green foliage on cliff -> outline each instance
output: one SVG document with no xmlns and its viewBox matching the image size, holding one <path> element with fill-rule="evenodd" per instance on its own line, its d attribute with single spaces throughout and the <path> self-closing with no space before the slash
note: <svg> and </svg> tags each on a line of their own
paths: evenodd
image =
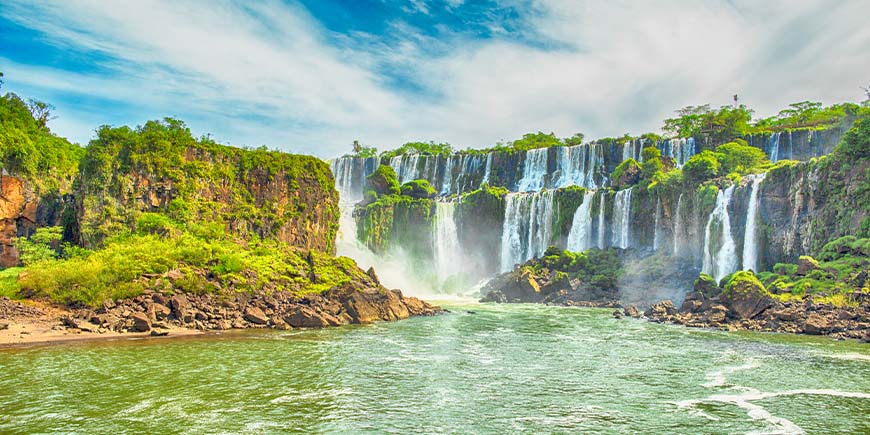
<svg viewBox="0 0 870 435">
<path fill-rule="evenodd" d="M 755 122 L 753 126 L 756 132 L 782 131 L 787 129 L 808 128 L 820 128 L 833 126 L 848 118 L 857 116 L 862 109 L 859 105 L 852 103 L 844 103 L 823 107 L 822 103 L 806 101 L 790 104 L 788 108 L 782 110 L 775 116 L 761 119 Z"/>
<path fill-rule="evenodd" d="M 337 196 L 331 171 L 326 163 L 314 157 L 288 154 L 263 148 L 243 149 L 220 145 L 207 138 L 195 139 L 182 121 L 169 118 L 162 121 L 150 121 L 137 128 L 103 126 L 98 129 L 96 138 L 91 141 L 81 163 L 80 186 L 77 197 L 83 214 L 80 218 L 80 241 L 87 247 L 99 246 L 107 237 L 132 229 L 140 212 L 179 213 L 197 222 L 217 222 L 242 239 L 254 236 L 265 238 L 281 237 L 295 245 L 315 248 L 331 252 L 337 230 L 338 213 Z"/>
<path fill-rule="evenodd" d="M 45 120 L 35 118 L 26 102 L 13 93 L 8 93 L 0 98 L 0 169 L 24 179 L 33 186 L 37 194 L 44 194 L 50 192 L 67 192 L 71 186 L 73 179 L 78 172 L 79 161 L 85 150 L 52 133 L 45 125 Z"/>
<path fill-rule="evenodd" d="M 690 185 L 698 185 L 710 179 L 717 177 L 720 171 L 720 156 L 714 152 L 705 150 L 700 153 L 693 156 L 685 163 L 682 169 L 684 183 L 685 182 Z"/>
<path fill-rule="evenodd" d="M 592 286 L 602 290 L 616 291 L 619 277 L 622 273 L 622 262 L 617 252 L 613 249 L 604 250 L 592 249 L 581 252 L 572 252 L 550 247 L 540 260 L 531 260 L 526 264 L 537 273 L 547 269 L 565 274 L 566 279 L 578 279 L 584 284 Z"/>
<path fill-rule="evenodd" d="M 641 174 L 641 165 L 632 158 L 628 158 L 620 163 L 614 170 L 611 175 L 611 182 L 615 188 L 619 188 L 628 187 L 637 182 Z"/>
<path fill-rule="evenodd" d="M 400 186 L 395 172 L 393 168 L 387 165 L 380 165 L 375 171 L 366 178 L 366 191 L 370 190 L 374 192 L 379 196 L 384 195 L 396 195 L 400 194 Z"/>
<path fill-rule="evenodd" d="M 717 147 L 716 151 L 719 155 L 720 173 L 727 174 L 734 172 L 743 175 L 758 171 L 766 165 L 770 163 L 764 151 L 759 148 L 750 146 L 740 139 L 738 141 L 726 143 Z"/>
<path fill-rule="evenodd" d="M 103 249 L 83 253 L 68 259 L 49 259 L 22 270 L 16 281 L 19 288 L 15 296 L 43 297 L 62 304 L 96 307 L 107 299 L 131 298 L 149 290 L 168 292 L 249 292 L 261 290 L 287 290 L 298 294 L 317 293 L 347 282 L 363 273 L 350 259 L 330 256 L 316 251 L 306 251 L 291 247 L 279 241 L 253 239 L 242 246 L 223 235 L 220 226 L 214 231 L 197 224 L 187 224 L 174 221 L 142 219 L 143 226 L 136 233 L 114 236 L 107 240 Z M 153 225 L 156 220 L 162 221 L 159 229 Z M 171 226 L 171 231 L 164 231 L 163 224 Z"/>
<path fill-rule="evenodd" d="M 834 151 L 847 158 L 854 159 L 870 159 L 870 115 L 859 118 L 856 120 L 852 128 L 847 131 L 843 137 L 841 142 Z"/>
<path fill-rule="evenodd" d="M 743 105 L 735 106 L 723 106 L 718 109 L 711 109 L 709 105 L 689 106 L 677 111 L 678 117 L 665 119 L 662 130 L 670 135 L 682 138 L 687 138 L 695 136 L 702 136 L 710 138 L 714 143 L 723 143 L 750 132 L 750 125 L 752 110 Z"/>
<path fill-rule="evenodd" d="M 824 246 L 818 260 L 808 256 L 801 256 L 798 264 L 779 263 L 774 266 L 772 272 L 764 272 L 757 274 L 768 290 L 782 300 L 801 299 L 810 297 L 817 302 L 838 305 L 855 305 L 854 293 L 870 293 L 870 276 L 866 272 L 870 266 L 870 239 L 847 236 L 832 241 Z"/>
<path fill-rule="evenodd" d="M 441 155 L 447 155 L 453 152 L 452 146 L 448 143 L 436 143 L 431 141 L 429 142 L 409 142 L 394 150 L 382 152 L 380 157 L 383 159 L 389 159 L 396 156 L 407 154 Z"/>
<path fill-rule="evenodd" d="M 413 180 L 406 183 L 401 186 L 401 194 L 415 198 L 430 198 L 435 197 L 436 191 L 427 180 L 423 179 Z"/>
<path fill-rule="evenodd" d="M 384 254 L 392 247 L 400 246 L 411 251 L 416 257 L 420 257 L 420 253 L 429 251 L 431 247 L 431 232 L 434 216 L 434 201 L 427 198 L 415 198 L 404 195 L 386 195 L 378 197 L 376 201 L 361 207 L 355 213 L 357 220 L 357 237 L 375 253 Z"/>
</svg>

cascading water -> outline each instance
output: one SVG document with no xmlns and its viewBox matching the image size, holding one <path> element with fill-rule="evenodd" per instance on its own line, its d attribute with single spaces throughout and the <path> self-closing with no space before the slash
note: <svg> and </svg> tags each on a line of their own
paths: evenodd
<svg viewBox="0 0 870 435">
<path fill-rule="evenodd" d="M 672 139 L 668 139 L 661 143 L 660 147 L 663 156 L 673 158 L 677 167 L 680 168 L 695 154 L 695 143 L 694 138 L 689 138 L 685 139 L 681 138 L 676 138 Z"/>
<path fill-rule="evenodd" d="M 747 212 L 745 233 L 742 258 L 743 262 L 742 270 L 749 270 L 758 271 L 757 232 L 757 218 L 759 202 L 758 190 L 761 183 L 764 179 L 767 173 L 761 173 L 763 174 L 751 175 L 751 190 Z"/>
<path fill-rule="evenodd" d="M 436 206 L 436 213 L 434 223 L 433 249 L 438 281 L 443 290 L 444 282 L 462 272 L 463 262 L 463 251 L 458 238 L 457 227 L 454 216 L 456 205 L 455 201 L 437 201 Z"/>
<path fill-rule="evenodd" d="M 512 270 L 515 265 L 542 254 L 551 243 L 553 218 L 553 190 L 546 190 L 541 192 L 523 193 L 513 193 L 506 195 L 505 219 L 503 225 L 500 260 L 502 272 Z"/>
<path fill-rule="evenodd" d="M 569 147 L 557 147 L 559 178 L 554 184 L 554 187 L 565 187 L 573 185 L 578 185 L 589 189 L 595 188 L 594 173 L 600 163 L 597 155 L 598 145 L 593 143 L 573 146 Z"/>
<path fill-rule="evenodd" d="M 683 193 L 680 193 L 677 204 L 676 209 L 674 212 L 673 245 L 673 255 L 677 257 L 680 253 L 680 244 L 682 236 L 683 225 L 682 220 L 682 207 Z"/>
<path fill-rule="evenodd" d="M 591 204 L 594 198 L 594 191 L 587 191 L 584 196 L 583 202 L 576 210 L 573 218 L 571 228 L 567 240 L 567 250 L 578 252 L 588 249 L 592 246 L 591 239 L 593 217 Z"/>
<path fill-rule="evenodd" d="M 624 249 L 628 248 L 630 244 L 630 223 L 632 187 L 618 192 L 614 199 L 614 203 L 612 221 L 612 246 Z"/>
<path fill-rule="evenodd" d="M 526 152 L 524 168 L 523 169 L 523 177 L 519 182 L 517 186 L 517 191 L 521 192 L 538 191 L 544 188 L 545 178 L 547 174 L 548 152 L 548 148 L 539 148 L 530 150 Z"/>
<path fill-rule="evenodd" d="M 718 192 L 714 209 L 710 215 L 705 229 L 704 252 L 702 271 L 707 274 L 712 276 L 717 282 L 726 276 L 736 271 L 738 265 L 735 245 L 731 231 L 730 217 L 728 211 L 728 207 L 736 187 L 732 185 L 724 190 Z M 714 224 L 719 228 L 719 241 L 714 240 Z M 717 250 L 714 244 L 719 245 Z"/>
<path fill-rule="evenodd" d="M 654 225 L 654 229 L 653 250 L 656 251 L 659 249 L 661 236 L 660 231 L 660 222 L 662 211 L 661 199 L 657 198 Z"/>
<path fill-rule="evenodd" d="M 442 174 L 441 195 L 449 195 L 452 191 L 453 156 L 448 156 L 445 163 L 444 170 Z"/>
<path fill-rule="evenodd" d="M 493 153 L 488 153 L 486 158 L 486 162 L 485 166 L 484 173 L 481 184 L 485 184 L 489 183 L 491 173 L 492 169 Z"/>
<path fill-rule="evenodd" d="M 780 133 L 777 132 L 770 135 L 768 149 L 768 153 L 770 161 L 776 163 L 780 158 L 780 154 L 779 150 L 780 146 Z"/>
<path fill-rule="evenodd" d="M 601 191 L 600 200 L 598 220 L 598 248 L 602 250 L 606 248 L 606 243 L 605 239 L 606 235 L 605 218 L 605 193 Z"/>
</svg>

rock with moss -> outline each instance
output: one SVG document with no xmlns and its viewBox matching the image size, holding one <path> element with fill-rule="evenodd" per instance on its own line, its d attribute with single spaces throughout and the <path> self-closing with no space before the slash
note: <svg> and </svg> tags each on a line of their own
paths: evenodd
<svg viewBox="0 0 870 435">
<path fill-rule="evenodd" d="M 642 169 L 640 164 L 632 158 L 629 158 L 620 163 L 616 168 L 611 175 L 611 184 L 614 188 L 619 189 L 626 188 L 635 184 L 640 180 L 642 173 Z"/>
<path fill-rule="evenodd" d="M 387 165 L 380 165 L 375 171 L 366 178 L 366 190 L 374 191 L 378 196 L 387 195 L 397 195 L 401 193 L 400 186 L 395 172 L 393 168 Z"/>
<path fill-rule="evenodd" d="M 423 179 L 413 180 L 406 183 L 401 186 L 401 195 L 408 196 L 418 199 L 426 199 L 434 197 L 436 195 L 436 191 L 427 180 Z"/>
<path fill-rule="evenodd" d="M 774 300 L 764 286 L 751 271 L 741 271 L 734 274 L 728 281 L 721 295 L 721 299 L 725 305 L 736 318 L 743 319 L 752 319 L 761 313 L 774 305 Z"/>
</svg>

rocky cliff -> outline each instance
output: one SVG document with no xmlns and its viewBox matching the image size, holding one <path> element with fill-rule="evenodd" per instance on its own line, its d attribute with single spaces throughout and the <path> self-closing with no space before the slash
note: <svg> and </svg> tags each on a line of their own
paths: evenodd
<svg viewBox="0 0 870 435">
<path fill-rule="evenodd" d="M 98 246 L 108 235 L 133 228 L 138 212 L 159 212 L 181 221 L 224 224 L 226 230 L 242 239 L 251 237 L 274 238 L 296 247 L 333 252 L 338 224 L 338 196 L 332 175 L 326 163 L 314 157 L 274 152 L 263 149 L 241 149 L 219 145 L 207 139 L 195 140 L 182 122 L 168 119 L 163 122 L 149 122 L 137 129 L 103 127 L 88 147 L 82 162 L 79 182 L 75 192 L 77 215 L 75 233 L 77 242 L 87 247 Z"/>
</svg>

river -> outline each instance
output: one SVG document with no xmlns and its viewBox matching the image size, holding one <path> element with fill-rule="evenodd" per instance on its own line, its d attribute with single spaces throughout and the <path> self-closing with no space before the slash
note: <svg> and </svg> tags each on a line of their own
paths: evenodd
<svg viewBox="0 0 870 435">
<path fill-rule="evenodd" d="M 452 313 L 391 323 L 300 331 L 252 331 L 192 338 L 79 343 L 0 350 L 0 434 L 106 434 L 135 433 L 188 434 L 565 434 L 569 433 L 720 434 L 843 434 L 870 433 L 870 346 L 811 337 L 698 330 L 631 319 L 613 320 L 609 310 L 528 305 L 502 305 L 453 302 L 446 304 Z"/>
</svg>

